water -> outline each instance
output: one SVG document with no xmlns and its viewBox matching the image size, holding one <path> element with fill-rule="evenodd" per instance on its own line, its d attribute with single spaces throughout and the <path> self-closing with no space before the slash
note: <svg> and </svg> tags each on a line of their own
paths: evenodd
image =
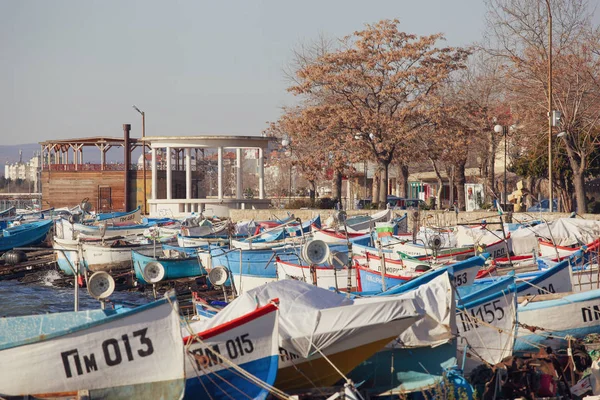
<svg viewBox="0 0 600 400">
<path fill-rule="evenodd" d="M 56 271 L 49 271 L 39 283 L 31 284 L 25 284 L 14 281 L 0 281 L 0 317 L 5 317 L 58 312 L 74 310 L 74 288 L 59 288 L 52 286 L 52 281 L 61 275 Z M 132 292 L 114 292 L 109 299 L 115 304 L 132 307 L 150 302 L 152 298 L 147 294 Z M 100 302 L 90 296 L 85 288 L 79 288 L 79 310 L 100 309 Z"/>
</svg>

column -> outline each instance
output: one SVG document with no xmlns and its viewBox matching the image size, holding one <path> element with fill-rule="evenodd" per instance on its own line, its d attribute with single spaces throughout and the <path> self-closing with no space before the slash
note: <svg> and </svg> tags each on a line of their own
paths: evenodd
<svg viewBox="0 0 600 400">
<path fill-rule="evenodd" d="M 185 160 L 186 182 L 186 200 L 190 200 L 192 198 L 191 194 L 192 190 L 192 177 L 191 154 L 191 148 L 185 148 Z M 185 208 L 185 212 L 190 212 L 190 203 L 186 203 Z"/>
<path fill-rule="evenodd" d="M 166 198 L 168 199 L 172 199 L 172 164 L 171 151 L 171 147 L 167 147 L 166 150 L 165 154 L 166 158 Z"/>
<path fill-rule="evenodd" d="M 77 172 L 78 168 L 78 160 L 79 150 L 76 145 L 74 148 L 73 146 L 74 154 L 74 161 L 75 169 Z"/>
<path fill-rule="evenodd" d="M 223 147 L 218 147 L 218 198 L 219 200 L 223 199 L 223 159 L 222 161 L 223 155 Z"/>
<path fill-rule="evenodd" d="M 243 198 L 242 191 L 243 191 L 242 184 L 242 149 L 238 148 L 236 150 L 236 197 L 237 199 L 241 199 Z"/>
<path fill-rule="evenodd" d="M 259 199 L 264 199 L 264 160 L 263 149 L 259 148 L 258 168 L 259 170 Z"/>
<path fill-rule="evenodd" d="M 151 148 L 151 181 L 152 179 L 151 186 L 151 199 L 156 201 L 157 197 L 157 153 L 156 148 Z"/>
<path fill-rule="evenodd" d="M 354 209 L 354 195 L 352 189 L 352 181 L 349 177 L 346 182 L 347 182 L 347 197 L 346 195 L 347 200 L 344 209 L 348 210 L 350 209 Z"/>
</svg>

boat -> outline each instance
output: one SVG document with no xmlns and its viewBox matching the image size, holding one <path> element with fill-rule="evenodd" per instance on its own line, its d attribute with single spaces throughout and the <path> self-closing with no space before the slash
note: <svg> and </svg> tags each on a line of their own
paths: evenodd
<svg viewBox="0 0 600 400">
<path fill-rule="evenodd" d="M 14 249 L 12 248 L 31 246 L 39 244 L 46 240 L 48 234 L 53 225 L 53 220 L 41 220 L 7 228 L 0 231 L 0 253 Z"/>
<path fill-rule="evenodd" d="M 420 299 L 420 306 L 425 315 L 374 355 L 362 363 L 349 374 L 348 378 L 355 382 L 364 382 L 360 389 L 375 397 L 382 396 L 392 398 L 411 398 L 408 393 L 430 394 L 439 387 L 440 382 L 450 380 L 462 394 L 456 394 L 456 398 L 467 398 L 472 393 L 472 389 L 456 371 L 457 359 L 456 320 L 454 290 L 447 271 L 441 271 L 433 276 L 431 272 L 426 280 L 424 276 L 416 279 L 420 280 L 402 295 Z"/>
<path fill-rule="evenodd" d="M 141 206 L 138 206 L 136 209 L 128 212 L 116 212 L 102 213 L 96 214 L 95 220 L 99 222 L 111 223 L 115 224 L 122 223 L 132 223 L 141 221 Z"/>
<path fill-rule="evenodd" d="M 537 351 L 537 348 L 549 346 L 555 349 L 564 348 L 568 344 L 565 337 L 582 338 L 591 333 L 600 333 L 600 289 L 577 293 L 538 294 L 533 296 L 520 297 L 518 311 L 519 327 L 514 351 Z"/>
<path fill-rule="evenodd" d="M 275 262 L 276 257 L 279 257 L 281 261 L 290 262 L 301 264 L 301 246 L 286 246 L 278 248 L 265 250 L 251 250 L 233 249 L 229 250 L 218 247 L 210 247 L 211 267 L 222 266 L 228 269 L 233 276 L 233 284 L 237 293 L 242 293 L 247 290 L 260 286 L 268 282 L 273 282 L 277 280 L 277 270 Z M 348 249 L 346 245 L 331 245 L 329 250 L 347 253 Z"/>
<path fill-rule="evenodd" d="M 366 233 L 347 233 L 344 231 L 337 231 L 330 229 L 319 229 L 315 227 L 312 229 L 313 239 L 317 240 L 321 240 L 329 244 L 343 244 L 348 242 L 348 240 L 356 239 L 361 238 L 366 238 L 370 243 L 370 234 Z"/>
<path fill-rule="evenodd" d="M 459 337 L 457 350 L 459 359 L 466 359 L 462 369 L 468 373 L 480 364 L 495 365 L 513 353 L 517 323 L 517 288 L 513 281 L 507 288 L 457 307 L 456 324 Z"/>
<path fill-rule="evenodd" d="M 17 215 L 16 211 L 16 207 L 12 206 L 0 212 L 0 221 L 8 221 L 13 220 L 16 216 Z"/>
<path fill-rule="evenodd" d="M 293 279 L 302 281 L 323 288 L 328 289 L 332 288 L 343 291 L 347 290 L 348 282 L 348 274 L 351 278 L 350 283 L 352 292 L 357 290 L 357 273 L 353 268 L 349 270 L 347 266 L 337 269 L 332 266 L 314 266 L 302 265 L 283 261 L 276 259 L 277 273 L 277 280 L 288 279 Z"/>
<path fill-rule="evenodd" d="M 56 258 L 56 261 L 59 268 L 65 275 L 72 276 L 76 274 L 77 269 L 84 267 L 81 263 L 79 240 L 75 239 L 65 239 L 54 237 L 52 241 L 52 244 Z"/>
<path fill-rule="evenodd" d="M 104 271 L 108 272 L 129 269 L 133 267 L 131 250 L 135 250 L 149 252 L 153 252 L 155 246 L 151 245 L 132 244 L 122 240 L 111 240 L 102 242 L 82 242 L 82 256 L 85 267 L 90 271 L 95 272 L 100 271 Z"/>
<path fill-rule="evenodd" d="M 358 274 L 357 284 L 358 286 L 358 292 L 375 292 L 384 290 L 404 283 L 412 279 L 417 276 L 422 274 L 422 272 L 411 271 L 410 275 L 402 275 L 390 273 L 377 272 L 369 267 L 367 267 L 357 264 L 355 268 Z"/>
<path fill-rule="evenodd" d="M 156 225 L 155 223 L 147 224 L 132 224 L 121 226 L 112 226 L 103 224 L 97 225 L 88 225 L 80 223 L 73 223 L 68 220 L 63 218 L 60 218 L 55 221 L 55 236 L 59 238 L 70 239 L 77 239 L 79 236 L 91 238 L 103 238 L 108 239 L 112 238 L 142 235 L 146 229 Z"/>
<path fill-rule="evenodd" d="M 206 271 L 201 264 L 197 255 L 189 255 L 185 253 L 169 250 L 158 249 L 158 256 L 147 255 L 148 251 L 146 248 L 146 255 L 135 250 L 131 250 L 131 256 L 137 281 L 142 284 L 149 284 L 167 280 L 192 277 L 196 277 L 206 275 Z M 156 281 L 152 282 L 147 282 L 144 272 L 147 266 L 150 262 L 159 263 L 153 268 L 161 268 L 163 271 L 157 271 Z"/>
<path fill-rule="evenodd" d="M 0 319 L 0 396 L 31 396 L 47 398 L 62 398 L 86 395 L 90 398 L 121 399 L 146 399 L 152 394 L 159 394 L 164 398 L 178 399 L 183 396 L 185 386 L 184 357 L 177 301 L 174 292 L 170 292 L 163 299 L 126 311 L 98 310 L 44 314 Z"/>
<path fill-rule="evenodd" d="M 250 238 L 238 239 L 231 239 L 231 247 L 242 249 L 269 249 L 285 245 L 289 243 L 294 244 L 300 244 L 304 239 L 304 234 L 308 234 L 313 226 L 320 226 L 320 215 L 311 220 L 301 223 L 303 224 L 290 225 L 279 228 L 275 228 L 268 231 L 262 232 Z"/>
<path fill-rule="evenodd" d="M 308 388 L 331 386 L 352 370 L 361 362 L 376 352 L 409 327 L 422 318 L 423 314 L 418 307 L 418 300 L 413 297 L 394 296 L 377 299 L 351 299 L 313 285 L 294 280 L 281 280 L 245 292 L 213 317 L 199 322 L 208 329 L 234 319 L 252 310 L 269 303 L 270 299 L 279 298 L 279 367 L 274 387 L 285 391 Z"/>
<path fill-rule="evenodd" d="M 262 400 L 270 394 L 277 375 L 279 352 L 279 321 L 277 304 L 270 303 L 239 317 L 199 332 L 194 332 L 193 325 L 186 325 L 183 330 L 186 353 L 185 369 L 186 373 L 186 399 L 208 398 L 218 400 L 223 399 L 246 398 Z"/>
<path fill-rule="evenodd" d="M 348 217 L 345 223 L 345 225 L 348 229 L 349 232 L 362 233 L 368 233 L 375 228 L 376 223 L 381 222 L 388 222 L 392 220 L 393 214 L 392 209 L 387 209 L 371 215 L 359 216 Z"/>
</svg>

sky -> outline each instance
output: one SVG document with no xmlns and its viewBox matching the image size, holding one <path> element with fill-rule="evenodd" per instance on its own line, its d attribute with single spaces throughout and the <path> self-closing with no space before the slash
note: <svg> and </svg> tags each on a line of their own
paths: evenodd
<svg viewBox="0 0 600 400">
<path fill-rule="evenodd" d="M 132 108 L 134 104 L 146 113 L 146 136 L 223 134 L 228 135 L 258 135 L 280 115 L 282 106 L 293 104 L 295 98 L 286 92 L 288 85 L 283 71 L 291 62 L 293 49 L 322 35 L 333 38 L 342 37 L 382 19 L 398 18 L 404 31 L 421 35 L 445 33 L 447 46 L 467 45 L 481 38 L 484 27 L 485 5 L 483 0 L 385 0 L 368 2 L 363 0 L 305 0 L 300 2 L 283 0 L 177 1 L 135 0 L 80 1 L 0 0 L 0 123 L 1 145 L 32 143 L 48 140 L 98 136 L 122 136 L 122 123 L 132 123 L 132 136 L 139 137 L 141 133 L 141 116 Z"/>
</svg>

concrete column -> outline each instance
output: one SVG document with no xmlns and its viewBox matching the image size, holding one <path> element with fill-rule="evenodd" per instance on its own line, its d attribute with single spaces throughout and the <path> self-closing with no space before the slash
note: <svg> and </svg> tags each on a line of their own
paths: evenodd
<svg viewBox="0 0 600 400">
<path fill-rule="evenodd" d="M 263 149 L 259 148 L 258 168 L 259 170 L 259 199 L 264 199 L 264 158 Z"/>
<path fill-rule="evenodd" d="M 237 150 L 236 148 L 236 198 L 238 199 L 242 199 L 243 197 L 243 192 L 242 194 L 243 189 L 242 184 L 242 149 L 238 148 Z"/>
<path fill-rule="evenodd" d="M 185 148 L 185 160 L 186 182 L 186 199 L 189 200 L 192 198 L 192 176 L 191 153 L 191 148 Z M 185 209 L 186 212 L 190 212 L 190 204 L 186 202 Z"/>
<path fill-rule="evenodd" d="M 102 144 L 101 147 L 101 170 L 104 170 L 104 167 L 106 162 L 106 158 L 105 153 L 106 155 L 105 148 L 104 144 Z"/>
<path fill-rule="evenodd" d="M 223 147 L 218 147 L 218 195 L 218 199 L 223 199 Z"/>
<path fill-rule="evenodd" d="M 166 150 L 165 156 L 167 157 L 166 160 L 166 198 L 168 199 L 172 199 L 172 170 L 171 147 L 167 147 Z"/>
<path fill-rule="evenodd" d="M 157 153 L 156 148 L 151 148 L 151 199 L 156 200 L 157 198 Z"/>
</svg>

